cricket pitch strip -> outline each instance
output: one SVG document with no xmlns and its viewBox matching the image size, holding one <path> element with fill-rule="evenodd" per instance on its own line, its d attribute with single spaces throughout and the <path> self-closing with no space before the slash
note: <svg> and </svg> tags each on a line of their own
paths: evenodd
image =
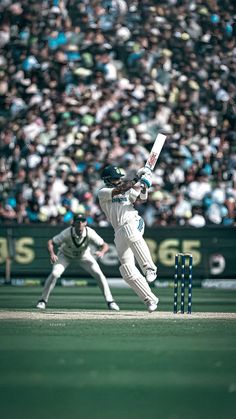
<svg viewBox="0 0 236 419">
<path fill-rule="evenodd" d="M 236 320 L 236 313 L 210 312 L 200 312 L 189 314 L 174 314 L 170 312 L 157 312 L 150 313 L 143 311 L 128 311 L 124 310 L 119 312 L 99 311 L 75 311 L 53 310 L 45 310 L 47 311 L 33 310 L 4 310 L 0 311 L 0 320 L 47 320 L 51 321 L 53 320 L 57 321 L 64 320 L 158 320 L 175 320 L 177 321 L 181 319 L 200 319 L 229 319 Z"/>
</svg>

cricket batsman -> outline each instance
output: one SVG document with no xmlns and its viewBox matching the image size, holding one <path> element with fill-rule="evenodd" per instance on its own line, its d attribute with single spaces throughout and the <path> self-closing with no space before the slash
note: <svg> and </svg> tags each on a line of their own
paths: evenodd
<svg viewBox="0 0 236 419">
<path fill-rule="evenodd" d="M 99 258 L 102 258 L 109 248 L 107 243 L 91 228 L 87 226 L 86 217 L 81 213 L 74 217 L 72 226 L 68 227 L 48 241 L 48 249 L 53 266 L 52 270 L 45 283 L 41 298 L 38 302 L 36 307 L 40 309 L 45 309 L 51 292 L 55 286 L 58 279 L 73 260 L 76 259 L 79 265 L 93 277 L 96 279 L 107 304 L 109 310 L 119 311 L 119 307 L 115 302 L 106 279 L 90 249 L 90 245 L 94 245 L 98 249 L 95 255 Z M 57 255 L 54 250 L 54 245 L 59 248 Z"/>
<path fill-rule="evenodd" d="M 130 181 L 122 181 L 124 174 L 118 167 L 110 165 L 103 169 L 102 175 L 105 185 L 98 193 L 98 197 L 101 208 L 114 229 L 115 235 L 114 240 L 118 255 L 121 265 L 119 269 L 123 278 L 143 301 L 146 305 L 149 312 L 156 311 L 159 300 L 151 290 L 149 284 L 155 280 L 157 269 L 152 259 L 148 246 L 143 238 L 144 228 L 144 222 L 133 205 L 137 198 L 142 193 L 143 189 L 151 187 L 151 171 L 145 167 L 139 169 L 136 180 Z M 140 271 L 136 266 L 135 261 L 139 265 Z"/>
</svg>

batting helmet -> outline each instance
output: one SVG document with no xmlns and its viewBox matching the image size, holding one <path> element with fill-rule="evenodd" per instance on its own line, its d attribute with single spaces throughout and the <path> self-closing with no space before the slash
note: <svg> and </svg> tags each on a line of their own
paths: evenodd
<svg viewBox="0 0 236 419">
<path fill-rule="evenodd" d="M 105 183 L 109 184 L 111 180 L 119 179 L 124 176 L 124 174 L 121 169 L 115 166 L 110 165 L 108 166 L 107 166 L 103 169 L 102 176 L 101 176 Z"/>
</svg>

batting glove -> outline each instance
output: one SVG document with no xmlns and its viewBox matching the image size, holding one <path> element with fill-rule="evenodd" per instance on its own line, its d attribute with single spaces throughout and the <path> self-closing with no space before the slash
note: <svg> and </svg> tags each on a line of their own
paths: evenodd
<svg viewBox="0 0 236 419">
<path fill-rule="evenodd" d="M 151 170 L 148 168 L 144 166 L 145 167 L 140 168 L 137 172 L 137 177 L 140 178 L 143 176 L 141 175 L 151 175 Z"/>
<path fill-rule="evenodd" d="M 143 174 L 140 179 L 140 183 L 146 187 L 146 188 L 150 188 L 152 185 L 152 175 L 151 173 L 149 174 Z"/>
</svg>

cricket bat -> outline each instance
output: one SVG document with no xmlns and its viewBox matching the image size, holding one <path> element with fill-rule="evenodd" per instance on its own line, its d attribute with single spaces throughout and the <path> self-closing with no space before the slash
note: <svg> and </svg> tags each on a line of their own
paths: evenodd
<svg viewBox="0 0 236 419">
<path fill-rule="evenodd" d="M 145 166 L 146 167 L 153 171 L 160 154 L 166 139 L 166 135 L 159 133 L 158 134 L 156 138 Z"/>
<path fill-rule="evenodd" d="M 152 172 L 154 169 L 162 149 L 164 145 L 166 139 L 166 135 L 159 133 L 158 133 L 154 143 L 150 152 L 150 154 L 145 165 L 145 167 L 149 168 Z M 148 195 L 148 190 L 146 187 L 145 191 L 140 193 L 140 199 L 142 200 L 146 200 Z"/>
</svg>

